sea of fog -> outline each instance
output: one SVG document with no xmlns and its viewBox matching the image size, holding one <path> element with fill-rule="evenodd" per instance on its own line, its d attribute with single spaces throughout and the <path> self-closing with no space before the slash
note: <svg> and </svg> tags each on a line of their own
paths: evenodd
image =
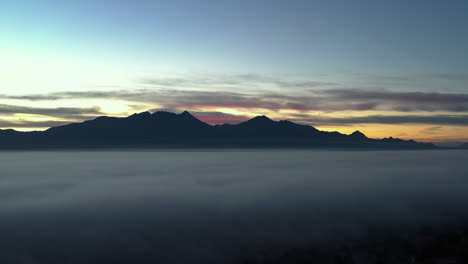
<svg viewBox="0 0 468 264">
<path fill-rule="evenodd" d="M 350 240 L 396 233 L 428 226 L 455 225 L 468 221 L 468 151 L 289 151 L 283 150 L 253 151 L 167 151 L 64 151 L 0 152 L 0 263 L 74 264 L 79 263 L 235 263 L 246 256 L 276 252 L 291 247 L 315 244 L 323 246 Z"/>
</svg>

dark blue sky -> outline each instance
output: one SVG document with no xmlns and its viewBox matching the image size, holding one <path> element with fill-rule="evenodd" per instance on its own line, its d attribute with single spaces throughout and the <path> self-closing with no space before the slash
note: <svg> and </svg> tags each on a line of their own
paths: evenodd
<svg viewBox="0 0 468 264">
<path fill-rule="evenodd" d="M 230 1 L 217 0 L 207 1 L 158 1 L 154 0 L 142 1 L 13 1 L 0 4 L 1 28 L 9 33 L 8 38 L 4 35 L 3 45 L 21 45 L 23 49 L 33 49 L 44 53 L 69 52 L 97 60 L 112 58 L 127 64 L 141 64 L 141 68 L 155 66 L 165 70 L 191 70 L 280 73 L 291 74 L 324 74 L 338 72 L 374 73 L 379 75 L 438 74 L 457 74 L 466 73 L 468 57 L 468 36 L 466 28 L 468 24 L 468 4 L 464 1 L 377 1 L 373 0 L 349 1 L 248 0 Z"/>
</svg>

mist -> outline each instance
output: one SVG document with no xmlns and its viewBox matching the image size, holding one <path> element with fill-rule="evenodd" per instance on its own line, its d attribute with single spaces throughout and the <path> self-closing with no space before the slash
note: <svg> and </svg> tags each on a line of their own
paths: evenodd
<svg viewBox="0 0 468 264">
<path fill-rule="evenodd" d="M 0 152 L 0 263 L 237 263 L 242 257 L 311 244 L 325 246 L 346 241 L 406 232 L 429 226 L 448 226 L 461 224 L 468 219 L 468 184 L 468 151 L 312 151 L 292 150 L 270 151 L 193 151 L 136 151 L 66 151 Z"/>
</svg>

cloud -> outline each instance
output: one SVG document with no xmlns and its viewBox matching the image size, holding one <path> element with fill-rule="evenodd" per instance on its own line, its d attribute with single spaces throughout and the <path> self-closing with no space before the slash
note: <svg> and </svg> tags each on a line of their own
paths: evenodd
<svg viewBox="0 0 468 264">
<path fill-rule="evenodd" d="M 341 102 L 366 102 L 370 104 L 375 104 L 375 109 L 385 110 L 406 111 L 404 112 L 415 111 L 443 111 L 464 112 L 468 111 L 468 94 L 444 93 L 409 92 L 383 91 L 374 91 L 354 89 L 333 89 L 320 91 L 325 97 L 332 101 Z"/>
<path fill-rule="evenodd" d="M 20 106 L 14 105 L 0 104 L 0 115 L 28 114 L 36 115 L 40 115 L 70 119 L 84 119 L 85 117 L 102 115 L 103 113 L 101 112 L 99 107 L 77 108 L 62 107 L 56 108 L 50 108 L 32 107 Z"/>
<path fill-rule="evenodd" d="M 232 86 L 247 87 L 260 85 L 271 85 L 283 88 L 310 88 L 324 86 L 336 85 L 338 83 L 313 80 L 295 80 L 288 78 L 281 78 L 263 75 L 253 74 L 238 74 L 236 75 L 216 75 L 205 77 L 198 77 L 188 76 L 184 77 L 164 78 L 159 77 L 141 78 L 137 81 L 141 84 L 158 86 L 168 88 L 197 87 L 209 88 L 210 87 Z"/>
<path fill-rule="evenodd" d="M 436 79 L 450 81 L 468 81 L 468 73 L 440 73 L 424 74 L 402 75 L 382 75 L 378 74 L 360 73 L 355 73 L 355 75 L 362 79 L 373 80 L 388 82 L 400 82 L 398 83 L 405 82 L 418 81 L 422 81 L 430 79 L 432 80 Z"/>
<path fill-rule="evenodd" d="M 197 77 L 192 77 L 188 78 L 186 77 L 164 78 L 157 78 L 154 77 L 150 78 L 142 78 L 138 80 L 138 83 L 146 85 L 151 85 L 160 86 L 168 88 L 179 87 L 198 87 L 202 86 L 203 87 L 217 85 L 215 86 L 232 85 L 237 85 L 243 83 L 239 80 L 234 78 L 225 78 L 221 80 L 217 78 Z"/>
<path fill-rule="evenodd" d="M 441 126 L 436 126 L 432 127 L 426 128 L 422 130 L 421 129 L 421 133 L 426 134 L 434 134 L 432 135 L 438 134 L 440 133 L 443 127 Z"/>
<path fill-rule="evenodd" d="M 277 86 L 285 88 L 308 88 L 324 86 L 334 85 L 337 83 L 330 82 L 310 81 L 290 81 L 279 80 L 275 81 L 275 83 Z"/>
<path fill-rule="evenodd" d="M 328 118 L 326 117 L 309 117 L 302 115 L 300 116 L 294 116 L 291 119 L 296 121 L 319 125 L 340 125 L 363 124 L 423 124 L 446 125 L 455 125 L 468 126 L 468 115 L 435 115 L 429 116 L 407 115 L 403 115 L 399 116 L 395 115 L 390 116 L 380 115 L 373 115 L 361 117 Z"/>
<path fill-rule="evenodd" d="M 46 128 L 68 124 L 71 122 L 63 121 L 40 121 L 20 120 L 0 120 L 0 128 Z"/>
<path fill-rule="evenodd" d="M 453 94 L 413 92 L 399 92 L 387 91 L 379 92 L 363 90 L 345 89 L 330 89 L 313 91 L 306 94 L 295 94 L 289 95 L 274 93 L 261 93 L 255 94 L 220 92 L 206 92 L 198 91 L 182 92 L 174 91 L 156 92 L 152 97 L 151 93 L 144 96 L 145 100 L 153 100 L 172 107 L 181 108 L 238 108 L 262 108 L 270 110 L 287 109 L 302 111 L 322 111 L 326 112 L 343 111 L 383 110 L 411 112 L 412 111 L 440 111 L 463 112 L 468 111 L 468 94 Z"/>
<path fill-rule="evenodd" d="M 438 111 L 461 112 L 468 112 L 468 94 L 462 93 L 438 93 L 383 91 L 374 91 L 358 89 L 311 89 L 300 92 L 287 92 L 283 93 L 255 91 L 250 92 L 204 91 L 192 91 L 173 89 L 159 89 L 118 90 L 114 91 L 89 91 L 52 93 L 44 95 L 0 96 L 0 98 L 9 99 L 38 100 L 84 99 L 88 98 L 99 99 L 112 99 L 126 101 L 132 104 L 138 103 L 157 104 L 164 108 L 195 110 L 223 108 L 244 109 L 264 109 L 272 111 L 283 109 L 302 111 L 320 111 L 324 112 L 377 110 L 378 111 L 400 111 L 407 112 L 422 111 L 433 112 Z"/>
<path fill-rule="evenodd" d="M 435 74 L 425 75 L 426 77 L 433 78 L 448 80 L 459 81 L 468 81 L 468 74 L 464 74 L 462 73 L 458 74 L 446 73 L 438 73 L 440 74 Z"/>
<path fill-rule="evenodd" d="M 370 73 L 354 73 L 359 79 L 364 80 L 378 81 L 391 82 L 398 82 L 398 83 L 402 82 L 406 82 L 410 81 L 416 77 L 414 76 L 394 75 L 386 75 Z"/>
<path fill-rule="evenodd" d="M 322 93 L 329 95 L 333 97 L 342 99 L 365 100 L 389 100 L 401 102 L 417 102 L 440 103 L 468 103 L 468 94 L 442 93 L 411 92 L 380 91 L 374 91 L 354 89 L 333 89 L 329 90 L 323 90 Z"/>
<path fill-rule="evenodd" d="M 33 101 L 52 101 L 70 99 L 93 98 L 113 98 L 121 96 L 125 96 L 125 91 L 116 91 L 114 96 L 113 93 L 115 92 L 101 92 L 87 91 L 83 92 L 69 91 L 67 92 L 61 92 L 46 94 L 45 95 L 41 94 L 17 95 L 13 95 L 1 94 L 0 99 L 20 100 Z"/>
<path fill-rule="evenodd" d="M 333 98 L 325 94 L 313 93 L 306 95 L 286 95 L 268 92 L 250 94 L 238 92 L 212 91 L 186 91 L 171 89 L 161 89 L 155 90 L 142 89 L 133 91 L 126 90 L 103 92 L 71 92 L 55 93 L 47 95 L 29 95 L 23 96 L 24 100 L 38 100 L 42 101 L 70 99 L 85 99 L 89 98 L 98 99 L 116 99 L 131 102 L 148 103 L 158 104 L 165 108 L 186 109 L 204 109 L 223 108 L 246 109 L 266 109 L 271 110 L 288 109 L 300 111 L 330 111 L 353 110 L 364 110 L 375 109 L 379 106 L 374 102 L 365 102 L 345 100 L 329 100 Z M 0 96 L 0 98 L 7 99 L 19 99 L 19 96 L 10 97 L 6 96 Z"/>
</svg>

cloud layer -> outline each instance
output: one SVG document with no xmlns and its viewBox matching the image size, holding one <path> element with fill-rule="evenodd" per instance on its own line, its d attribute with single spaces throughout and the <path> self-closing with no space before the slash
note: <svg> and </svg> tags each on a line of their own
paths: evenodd
<svg viewBox="0 0 468 264">
<path fill-rule="evenodd" d="M 63 118 L 70 119 L 78 119 L 85 115 L 101 115 L 104 113 L 101 112 L 99 107 L 79 108 L 62 107 L 56 108 L 51 108 L 31 107 L 12 105 L 0 104 L 0 115 L 21 114 L 43 115 L 47 116 Z"/>
<path fill-rule="evenodd" d="M 369 110 L 402 111 L 402 112 L 421 111 L 433 112 L 435 111 L 468 112 L 468 94 L 460 93 L 436 93 L 414 92 L 380 91 L 374 91 L 355 89 L 330 89 L 310 90 L 286 94 L 281 94 L 273 92 L 258 92 L 254 93 L 215 91 L 185 91 L 174 89 L 138 89 L 136 90 L 70 92 L 53 93 L 44 95 L 26 95 L 20 96 L 0 95 L 0 99 L 13 99 L 18 100 L 41 101 L 69 99 L 116 99 L 131 102 L 155 104 L 168 108 L 187 109 L 199 108 L 204 109 L 221 108 L 250 109 L 259 108 L 273 111 L 284 109 L 303 111 L 319 111 L 328 112 L 354 110 L 358 111 Z"/>
<path fill-rule="evenodd" d="M 332 118 L 311 117 L 303 115 L 301 116 L 297 116 L 291 119 L 296 121 L 320 125 L 338 125 L 361 124 L 427 124 L 450 125 L 468 126 L 468 115 L 433 115 L 429 116 L 413 115 L 372 115 L 361 117 Z"/>
<path fill-rule="evenodd" d="M 258 114 L 271 114 L 276 119 L 287 119 L 295 122 L 319 126 L 349 126 L 355 124 L 414 124 L 468 126 L 468 93 L 405 92 L 386 90 L 376 91 L 361 89 L 349 89 L 331 87 L 327 89 L 314 87 L 314 83 L 301 82 L 281 83 L 281 79 L 262 79 L 258 76 L 245 75 L 234 80 L 249 80 L 257 82 L 270 82 L 278 85 L 301 87 L 297 89 L 287 89 L 290 93 L 279 93 L 272 90 L 267 91 L 255 90 L 251 91 L 232 89 L 232 91 L 192 90 L 153 87 L 158 85 L 177 86 L 182 84 L 193 85 L 184 79 L 159 81 L 148 85 L 152 87 L 112 91 L 73 91 L 44 94 L 0 95 L 0 101 L 7 102 L 12 100 L 23 102 L 25 106 L 28 102 L 41 103 L 52 101 L 56 104 L 62 100 L 87 100 L 118 101 L 128 105 L 137 112 L 153 108 L 153 111 L 164 109 L 175 112 L 188 110 L 203 121 L 211 124 L 240 123 Z M 96 106 L 83 108 L 72 108 L 68 107 L 56 108 L 30 107 L 7 104 L 0 104 L 0 116 L 14 117 L 20 114 L 45 116 L 51 120 L 29 120 L 25 118 L 4 118 L 0 123 L 0 127 L 49 127 L 73 121 L 87 120 L 100 115 L 106 115 L 106 111 Z M 203 81 L 211 85 L 217 81 L 212 79 Z M 358 113 L 366 110 L 366 117 Z M 121 113 L 122 116 L 132 113 Z M 238 84 L 233 80 L 232 85 Z M 149 83 L 154 81 L 145 80 Z"/>
</svg>

